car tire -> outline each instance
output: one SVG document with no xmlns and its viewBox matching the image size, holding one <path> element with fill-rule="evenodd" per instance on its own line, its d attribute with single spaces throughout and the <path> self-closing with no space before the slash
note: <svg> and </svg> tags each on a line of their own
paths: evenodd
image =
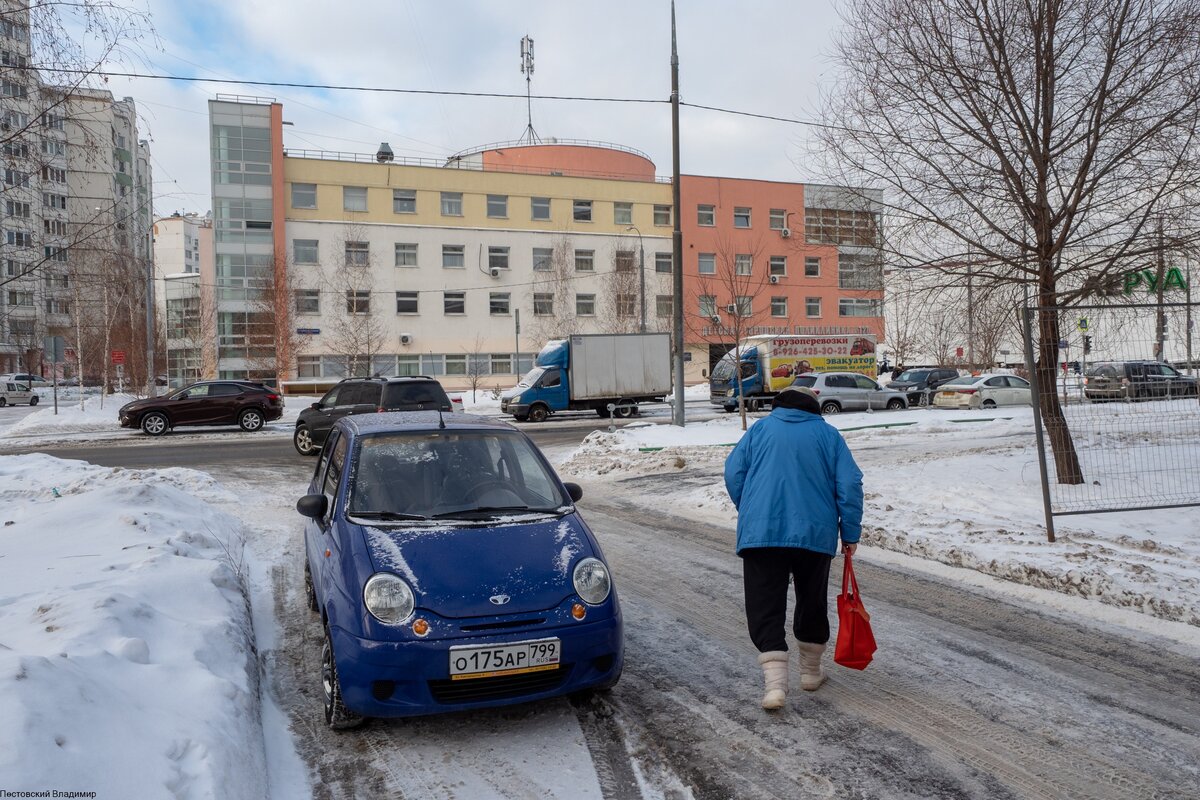
<svg viewBox="0 0 1200 800">
<path fill-rule="evenodd" d="M 537 423 L 545 421 L 550 414 L 549 409 L 544 405 L 539 403 L 532 406 L 530 409 L 528 416 L 529 421 Z"/>
<path fill-rule="evenodd" d="M 997 406 L 996 401 L 989 399 L 982 401 L 982 407 L 986 409 L 995 409 Z"/>
<path fill-rule="evenodd" d="M 904 401 L 897 398 L 893 398 L 887 402 L 886 408 L 889 410 L 903 410 L 906 406 Z"/>
<path fill-rule="evenodd" d="M 363 717 L 347 709 L 343 702 L 330 633 L 326 626 L 321 658 L 321 676 L 324 699 L 323 703 L 326 724 L 333 730 L 346 730 L 360 726 L 365 721 Z"/>
<path fill-rule="evenodd" d="M 620 399 L 617 404 L 619 406 L 625 406 L 614 409 L 613 414 L 616 418 L 625 419 L 631 418 L 636 413 L 636 409 L 633 405 L 633 401 L 626 399 Z"/>
<path fill-rule="evenodd" d="M 761 402 L 757 399 L 751 399 L 744 402 L 745 409 L 747 413 L 754 413 L 759 411 L 761 407 Z"/>
<path fill-rule="evenodd" d="M 30 399 L 30 406 L 35 406 L 39 403 L 39 398 L 37 395 L 33 395 Z"/>
<path fill-rule="evenodd" d="M 298 453 L 304 456 L 313 456 L 317 454 L 320 449 L 314 442 L 311 429 L 306 425 L 301 425 L 296 428 L 293 439 L 294 447 Z"/>
<path fill-rule="evenodd" d="M 311 570 L 306 557 L 304 569 L 304 583 L 306 598 L 306 604 L 310 611 L 317 612 L 319 607 L 313 584 Z"/>
<path fill-rule="evenodd" d="M 148 435 L 157 437 L 162 435 L 169 431 L 170 427 L 169 421 L 165 414 L 158 412 L 151 412 L 144 415 L 140 421 L 140 427 L 143 432 Z"/>
<path fill-rule="evenodd" d="M 737 410 L 737 406 L 722 406 L 722 410 L 726 413 L 733 413 Z"/>
<path fill-rule="evenodd" d="M 842 409 L 838 403 L 832 401 L 828 401 L 821 405 L 821 411 L 822 415 L 831 415 L 840 413 Z"/>
<path fill-rule="evenodd" d="M 255 432 L 261 429 L 265 423 L 265 418 L 262 411 L 256 408 L 248 408 L 239 413 L 237 422 L 239 426 L 243 431 L 250 432 Z"/>
<path fill-rule="evenodd" d="M 7 398 L 1 397 L 0 398 L 0 407 L 5 407 L 7 404 Z"/>
<path fill-rule="evenodd" d="M 519 422 L 526 422 L 530 419 L 528 414 L 523 414 L 521 415 L 514 415 L 514 419 Z"/>
<path fill-rule="evenodd" d="M 611 412 L 607 409 L 607 404 L 599 404 L 595 406 L 596 413 L 599 417 L 605 419 L 609 418 L 611 416 Z"/>
</svg>

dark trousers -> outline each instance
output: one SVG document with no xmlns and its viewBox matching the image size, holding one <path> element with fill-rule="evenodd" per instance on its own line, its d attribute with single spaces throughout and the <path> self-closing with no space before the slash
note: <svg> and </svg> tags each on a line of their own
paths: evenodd
<svg viewBox="0 0 1200 800">
<path fill-rule="evenodd" d="M 749 631 L 753 644 L 762 652 L 787 650 L 785 627 L 789 582 L 794 584 L 796 597 L 793 633 L 799 642 L 825 644 L 830 637 L 827 607 L 828 583 L 832 557 L 826 554 L 798 548 L 749 548 L 742 551 L 746 612 Z"/>
</svg>

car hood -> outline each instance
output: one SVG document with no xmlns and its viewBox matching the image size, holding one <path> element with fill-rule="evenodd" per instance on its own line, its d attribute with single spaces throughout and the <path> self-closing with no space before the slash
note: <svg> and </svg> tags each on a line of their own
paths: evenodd
<svg viewBox="0 0 1200 800">
<path fill-rule="evenodd" d="M 921 386 L 923 384 L 919 382 L 904 382 L 894 381 L 887 384 L 886 387 L 895 390 L 906 390 Z"/>
<path fill-rule="evenodd" d="M 122 414 L 131 411 L 141 410 L 161 402 L 163 398 L 150 399 L 152 398 L 146 398 L 135 400 L 122 406 L 117 413 Z"/>
<path fill-rule="evenodd" d="M 594 554 L 576 514 L 570 513 L 560 518 L 534 522 L 521 522 L 518 516 L 511 522 L 496 521 L 484 526 L 431 528 L 387 527 L 363 527 L 364 540 L 375 571 L 389 571 L 406 579 L 415 593 L 416 605 L 444 617 L 461 618 L 538 612 L 558 606 L 568 596 L 574 593 L 571 571 L 579 558 Z M 492 602 L 492 598 L 508 597 L 505 603 Z"/>
<path fill-rule="evenodd" d="M 522 385 L 520 384 L 503 391 L 500 396 L 501 399 L 511 399 L 518 396 L 531 387 L 527 385 Z"/>
</svg>

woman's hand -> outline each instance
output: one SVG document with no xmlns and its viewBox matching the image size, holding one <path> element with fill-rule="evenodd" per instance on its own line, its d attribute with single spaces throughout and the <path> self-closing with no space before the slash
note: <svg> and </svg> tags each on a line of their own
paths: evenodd
<svg viewBox="0 0 1200 800">
<path fill-rule="evenodd" d="M 857 543 L 847 543 L 843 542 L 843 553 L 848 556 L 852 556 L 855 554 L 857 547 Z"/>
</svg>

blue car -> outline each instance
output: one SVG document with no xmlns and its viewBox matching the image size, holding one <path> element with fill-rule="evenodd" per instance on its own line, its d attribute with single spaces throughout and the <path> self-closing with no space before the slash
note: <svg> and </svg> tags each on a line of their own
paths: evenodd
<svg viewBox="0 0 1200 800">
<path fill-rule="evenodd" d="M 325 443 L 307 494 L 296 506 L 305 517 L 306 587 L 310 608 L 319 613 L 324 629 L 322 673 L 326 722 L 334 729 L 354 727 L 367 717 L 404 717 L 511 704 L 615 685 L 623 668 L 622 617 L 610 573 L 597 542 L 573 505 L 583 494 L 577 485 L 562 483 L 544 457 L 523 433 L 500 421 L 468 415 L 413 412 L 349 416 L 337 422 Z"/>
</svg>

